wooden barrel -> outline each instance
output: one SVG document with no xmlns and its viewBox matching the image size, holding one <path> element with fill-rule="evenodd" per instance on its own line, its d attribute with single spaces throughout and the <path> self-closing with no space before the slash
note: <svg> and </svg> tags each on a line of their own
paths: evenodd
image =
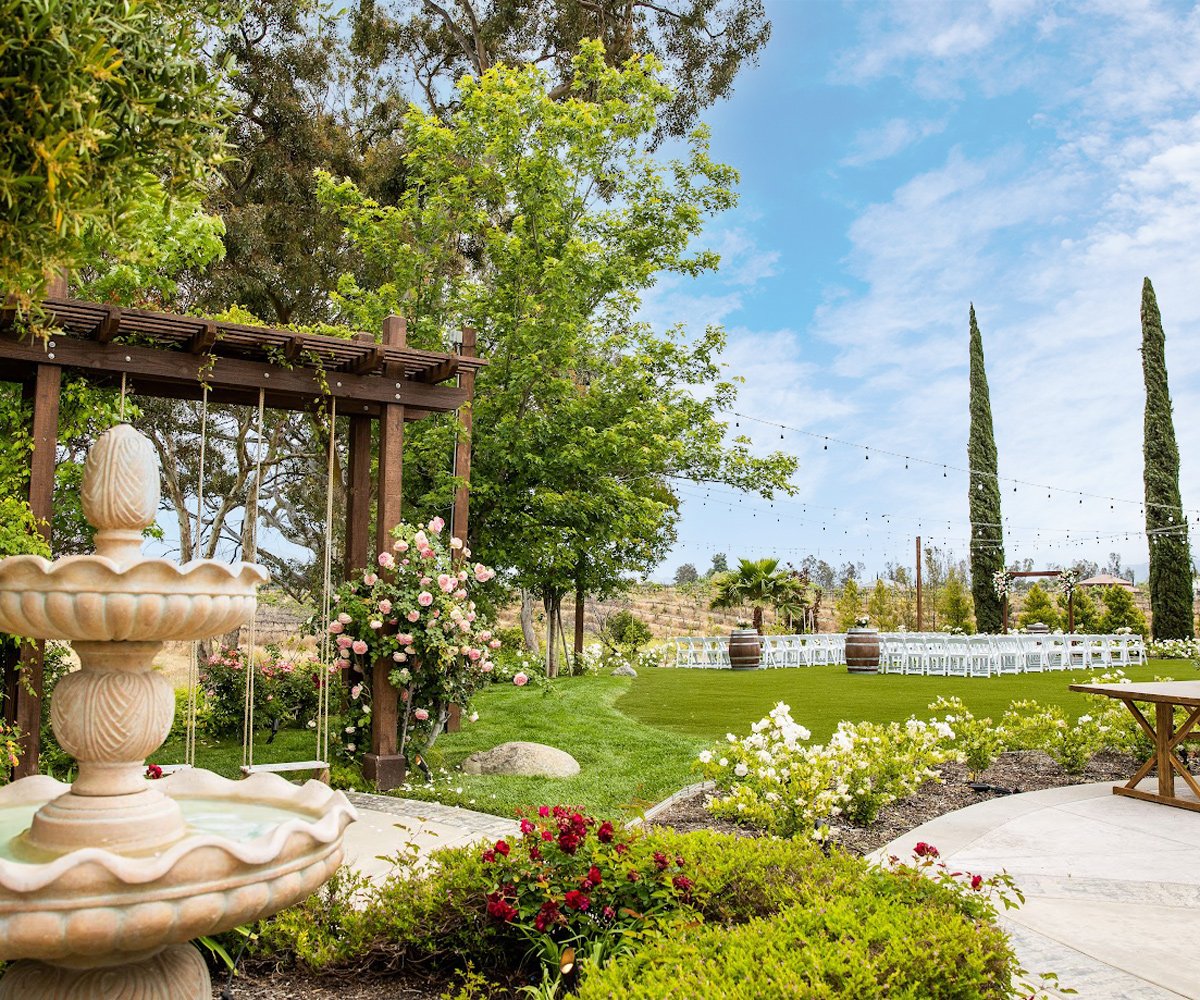
<svg viewBox="0 0 1200 1000">
<path fill-rule="evenodd" d="M 869 627 L 855 627 L 847 632 L 845 644 L 845 657 L 848 671 L 858 673 L 877 673 L 880 659 L 880 646 L 877 630 Z"/>
<path fill-rule="evenodd" d="M 750 670 L 759 668 L 761 657 L 761 639 L 757 631 L 753 629 L 735 629 L 731 631 L 728 648 L 730 665 L 733 670 Z"/>
</svg>

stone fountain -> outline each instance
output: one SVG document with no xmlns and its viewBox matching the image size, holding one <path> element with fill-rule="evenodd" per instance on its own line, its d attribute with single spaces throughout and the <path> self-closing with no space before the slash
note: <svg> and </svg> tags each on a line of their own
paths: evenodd
<svg viewBox="0 0 1200 1000">
<path fill-rule="evenodd" d="M 0 960 L 16 960 L 0 981 L 0 1000 L 210 1000 L 212 987 L 204 959 L 188 941 L 253 921 L 301 900 L 325 882 L 341 864 L 343 831 L 356 815 L 345 795 L 313 780 L 300 787 L 275 774 L 259 773 L 237 782 L 200 769 L 184 769 L 158 781 L 146 780 L 145 761 L 169 735 L 176 707 L 172 686 L 151 664 L 165 641 L 197 639 L 227 632 L 255 614 L 256 588 L 268 578 L 260 565 L 199 560 L 184 565 L 140 556 L 142 532 L 154 520 L 160 498 L 158 461 L 150 441 L 128 425 L 117 425 L 99 438 L 87 458 L 82 493 L 84 513 L 96 530 L 95 555 L 71 556 L 52 562 L 29 555 L 0 560 L 0 630 L 29 638 L 71 640 L 82 668 L 62 678 L 52 696 L 51 715 L 55 737 L 78 761 L 78 778 L 69 786 L 46 776 L 31 776 L 0 788 Z"/>
</svg>

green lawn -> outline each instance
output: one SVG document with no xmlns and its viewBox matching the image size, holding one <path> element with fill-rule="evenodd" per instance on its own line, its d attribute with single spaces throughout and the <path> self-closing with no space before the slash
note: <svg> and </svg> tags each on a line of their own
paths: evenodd
<svg viewBox="0 0 1200 1000">
<path fill-rule="evenodd" d="M 1067 690 L 1070 684 L 1083 682 L 1100 672 L 1094 669 L 982 678 L 934 677 L 895 675 L 850 674 L 843 665 L 736 672 L 726 670 L 664 669 L 644 671 L 615 705 L 620 712 L 650 726 L 711 741 L 722 739 L 727 732 L 744 734 L 780 700 L 790 705 L 793 719 L 811 730 L 814 743 L 826 740 L 841 720 L 878 722 L 928 716 L 927 706 L 940 694 L 960 697 L 976 716 L 999 717 L 1013 699 L 1025 698 L 1060 704 L 1073 717 L 1085 713 L 1088 704 L 1084 696 Z M 1191 661 L 1173 660 L 1124 669 L 1132 680 L 1152 680 L 1155 676 L 1195 679 L 1195 666 Z"/>
<path fill-rule="evenodd" d="M 850 674 L 841 666 L 753 671 L 650 669 L 635 679 L 600 677 L 559 679 L 550 691 L 497 685 L 484 690 L 475 698 L 480 720 L 440 739 L 429 757 L 438 778 L 432 786 L 415 785 L 398 793 L 511 817 L 517 808 L 568 802 L 605 816 L 635 813 L 700 777 L 692 768 L 697 752 L 730 732 L 744 734 L 780 700 L 789 703 L 794 718 L 811 730 L 814 743 L 826 740 L 839 721 L 885 721 L 928 716 L 927 706 L 939 693 L 960 696 L 976 715 L 997 717 L 1018 697 L 1058 703 L 1074 716 L 1087 710 L 1085 697 L 1067 691 L 1068 684 L 1086 680 L 1096 671 L 1073 671 L 980 679 Z M 468 754 L 512 740 L 542 742 L 568 751 L 581 763 L 581 775 L 569 779 L 469 776 L 455 770 Z M 268 746 L 264 729 L 255 741 L 255 760 L 261 762 L 312 759 L 315 738 L 310 730 L 285 730 Z M 198 765 L 235 778 L 241 761 L 241 740 L 211 741 L 199 737 Z M 1125 669 L 1134 681 L 1157 677 L 1194 678 L 1195 664 L 1175 659 Z M 174 737 L 153 759 L 162 763 L 182 760 L 182 741 Z"/>
</svg>

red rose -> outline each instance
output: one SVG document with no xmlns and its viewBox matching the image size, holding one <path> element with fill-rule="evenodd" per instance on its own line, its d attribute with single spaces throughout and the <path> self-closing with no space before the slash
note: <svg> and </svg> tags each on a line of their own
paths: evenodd
<svg viewBox="0 0 1200 1000">
<path fill-rule="evenodd" d="M 604 906 L 602 913 L 604 919 L 610 921 L 614 919 L 616 915 L 616 911 L 610 906 Z"/>
<path fill-rule="evenodd" d="M 936 847 L 923 841 L 916 844 L 914 850 L 914 854 L 919 857 L 927 857 L 936 858 L 940 856 L 940 853 Z"/>
<path fill-rule="evenodd" d="M 535 830 L 535 825 L 526 818 L 522 818 L 520 822 L 520 829 L 522 834 L 527 836 Z"/>
<path fill-rule="evenodd" d="M 978 875 L 972 876 L 970 884 L 972 889 L 978 891 L 982 887 L 983 881 L 982 876 Z"/>
<path fill-rule="evenodd" d="M 510 852 L 510 848 L 506 841 L 502 839 L 496 842 L 494 848 L 497 854 L 507 857 Z"/>
<path fill-rule="evenodd" d="M 627 876 L 627 881 L 634 882 L 640 880 L 640 876 L 637 871 L 632 869 L 628 871 Z"/>
<path fill-rule="evenodd" d="M 481 857 L 485 863 L 491 863 L 495 861 L 496 855 L 494 850 L 489 849 L 484 851 Z"/>
<path fill-rule="evenodd" d="M 600 870 L 594 865 L 590 867 L 586 877 L 588 881 L 590 881 L 592 885 L 601 885 L 603 880 Z"/>
<path fill-rule="evenodd" d="M 623 855 L 629 850 L 629 846 L 624 843 L 618 843 L 615 848 L 618 855 Z"/>
<path fill-rule="evenodd" d="M 597 837 L 600 842 L 606 844 L 612 841 L 614 834 L 613 824 L 609 821 L 605 821 L 597 830 Z"/>
<path fill-rule="evenodd" d="M 549 830 L 542 830 L 541 835 L 542 840 L 548 842 L 553 839 L 553 833 Z"/>
<path fill-rule="evenodd" d="M 694 884 L 687 876 L 679 875 L 673 878 L 673 886 L 681 892 L 685 893 L 691 890 Z"/>
<path fill-rule="evenodd" d="M 540 861 L 543 856 L 540 850 L 536 844 L 532 844 L 530 848 L 529 853 L 530 859 L 534 861 Z"/>
<path fill-rule="evenodd" d="M 564 900 L 567 906 L 578 911 L 585 911 L 589 908 L 590 902 L 589 897 L 579 890 L 570 890 L 565 895 Z"/>
<path fill-rule="evenodd" d="M 664 870 L 669 866 L 669 861 L 664 853 L 657 851 L 653 853 L 653 859 L 656 866 L 660 871 Z"/>
<path fill-rule="evenodd" d="M 163 770 L 159 765 L 151 763 L 146 766 L 146 778 L 151 779 L 161 779 L 163 776 Z"/>
<path fill-rule="evenodd" d="M 560 850 L 569 855 L 574 855 L 579 847 L 579 838 L 573 834 L 568 832 L 564 832 L 559 835 L 558 844 Z"/>
<path fill-rule="evenodd" d="M 559 921 L 559 910 L 557 902 L 551 898 L 543 904 L 535 918 L 535 927 L 539 932 L 543 932 L 550 926 Z"/>
<path fill-rule="evenodd" d="M 540 817 L 545 818 L 550 815 L 550 808 L 544 805 L 539 808 L 538 813 Z"/>
</svg>

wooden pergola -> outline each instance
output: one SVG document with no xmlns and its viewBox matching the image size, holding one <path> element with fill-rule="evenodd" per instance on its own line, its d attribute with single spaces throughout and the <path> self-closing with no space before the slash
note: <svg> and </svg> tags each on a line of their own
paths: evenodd
<svg viewBox="0 0 1200 1000">
<path fill-rule="evenodd" d="M 390 531 L 401 519 L 404 423 L 457 410 L 460 422 L 454 469 L 461 482 L 455 498 L 452 526 L 456 535 L 466 538 L 469 506 L 471 411 L 476 373 L 486 362 L 477 357 L 475 331 L 465 328 L 456 354 L 409 349 L 404 318 L 390 315 L 384 322 L 381 338 L 366 332 L 347 339 L 107 305 L 70 298 L 60 276 L 41 305 L 56 331 L 45 340 L 20 334 L 12 311 L 0 309 L 0 380 L 20 383 L 32 409 L 32 449 L 29 503 L 49 543 L 62 370 L 73 369 L 98 386 L 119 387 L 124 375 L 129 391 L 155 397 L 200 400 L 206 384 L 209 402 L 257 405 L 261 388 L 267 408 L 300 411 L 327 408 L 331 396 L 350 424 L 344 572 L 347 577 L 366 566 L 370 553 L 373 423 L 380 425 L 376 489 L 377 513 L 374 529 L 376 551 L 390 547 Z M 26 749 L 15 776 L 37 773 L 44 653 L 40 645 L 23 648 L 20 664 L 5 665 L 5 716 L 25 733 Z M 404 778 L 404 760 L 397 745 L 398 693 L 387 680 L 390 663 L 373 665 L 372 747 L 364 759 L 364 775 L 382 789 L 396 787 Z"/>
</svg>

